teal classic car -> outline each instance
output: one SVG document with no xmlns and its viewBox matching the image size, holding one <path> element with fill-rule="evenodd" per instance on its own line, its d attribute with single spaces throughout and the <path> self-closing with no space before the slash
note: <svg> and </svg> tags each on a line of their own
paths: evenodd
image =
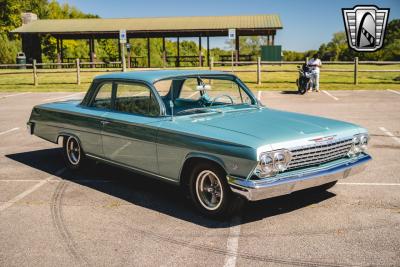
<svg viewBox="0 0 400 267">
<path fill-rule="evenodd" d="M 66 165 L 73 170 L 80 168 L 88 158 L 125 168 L 181 186 L 188 194 L 197 208 L 203 213 L 210 216 L 220 216 L 227 215 L 238 209 L 245 200 L 254 201 L 283 195 L 308 188 L 323 190 L 330 188 L 340 179 L 359 172 L 371 158 L 366 152 L 369 136 L 366 129 L 350 123 L 313 116 L 276 110 L 264 107 L 240 79 L 232 74 L 215 71 L 185 70 L 162 70 L 158 71 L 137 71 L 102 75 L 95 78 L 82 101 L 67 101 L 38 105 L 33 108 L 28 124 L 31 133 L 54 143 L 62 142 Z"/>
</svg>

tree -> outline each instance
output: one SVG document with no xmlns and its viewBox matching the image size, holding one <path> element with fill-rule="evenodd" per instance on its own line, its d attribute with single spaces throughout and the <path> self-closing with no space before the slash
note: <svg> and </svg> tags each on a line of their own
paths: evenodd
<svg viewBox="0 0 400 267">
<path fill-rule="evenodd" d="M 0 0 L 0 32 L 3 33 L 7 33 L 19 26 L 20 26 L 21 22 L 21 2 L 17 0 Z"/>
<path fill-rule="evenodd" d="M 339 32 L 334 34 L 330 42 L 326 44 L 322 44 L 319 49 L 319 52 L 323 60 L 345 60 L 343 61 L 353 60 L 355 56 L 362 60 L 399 60 L 400 48 L 400 19 L 395 19 L 388 23 L 383 48 L 377 51 L 373 52 L 357 52 L 350 48 L 347 44 L 347 37 L 345 32 Z"/>
<path fill-rule="evenodd" d="M 10 40 L 7 35 L 7 34 L 4 33 L 0 33 L 0 62 L 7 64 L 14 63 L 15 63 L 17 53 L 18 53 L 20 45 L 20 41 L 18 40 Z"/>
</svg>

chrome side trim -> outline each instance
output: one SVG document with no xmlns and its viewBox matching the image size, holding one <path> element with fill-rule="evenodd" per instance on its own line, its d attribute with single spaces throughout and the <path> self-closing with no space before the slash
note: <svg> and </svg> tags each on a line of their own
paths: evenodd
<svg viewBox="0 0 400 267">
<path fill-rule="evenodd" d="M 362 172 L 365 168 L 365 163 L 372 159 L 370 155 L 364 154 L 354 160 L 321 169 L 309 171 L 303 170 L 275 180 L 268 178 L 260 180 L 246 180 L 228 176 L 228 182 L 233 192 L 243 196 L 250 201 L 254 201 L 289 194 L 293 192 L 308 188 L 314 187 L 349 177 L 350 176 Z"/>
<path fill-rule="evenodd" d="M 85 153 L 86 156 L 95 160 L 101 161 L 108 164 L 124 168 L 144 175 L 153 177 L 157 179 L 164 180 L 171 183 L 178 185 L 179 185 L 179 181 L 163 176 L 150 172 L 137 168 L 124 164 L 118 163 L 114 161 L 108 160 L 101 157 L 96 156 L 91 154 Z"/>
</svg>

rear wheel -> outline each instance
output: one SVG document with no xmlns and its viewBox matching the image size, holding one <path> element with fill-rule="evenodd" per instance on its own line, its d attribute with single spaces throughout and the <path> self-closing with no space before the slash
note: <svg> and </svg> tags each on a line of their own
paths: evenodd
<svg viewBox="0 0 400 267">
<path fill-rule="evenodd" d="M 205 215 L 212 217 L 224 217 L 229 216 L 240 210 L 243 205 L 244 200 L 232 193 L 226 180 L 226 173 L 217 165 L 205 162 L 198 164 L 194 167 L 190 177 L 189 186 L 191 199 L 198 210 Z"/>
<path fill-rule="evenodd" d="M 80 169 L 84 165 L 85 157 L 84 153 L 82 149 L 79 141 L 76 137 L 72 136 L 67 136 L 63 138 L 63 152 L 64 158 L 66 165 L 69 169 L 74 170 Z"/>
</svg>

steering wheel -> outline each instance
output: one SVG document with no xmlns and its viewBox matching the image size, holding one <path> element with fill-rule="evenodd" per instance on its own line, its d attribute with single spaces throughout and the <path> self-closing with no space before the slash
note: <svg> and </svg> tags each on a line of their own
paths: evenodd
<svg viewBox="0 0 400 267">
<path fill-rule="evenodd" d="M 223 95 L 216 96 L 212 101 L 210 104 L 210 108 L 214 103 L 215 102 L 220 98 L 225 97 L 229 98 L 229 99 L 231 102 L 231 104 L 234 104 L 234 102 L 231 96 L 225 94 L 221 94 Z"/>
</svg>

